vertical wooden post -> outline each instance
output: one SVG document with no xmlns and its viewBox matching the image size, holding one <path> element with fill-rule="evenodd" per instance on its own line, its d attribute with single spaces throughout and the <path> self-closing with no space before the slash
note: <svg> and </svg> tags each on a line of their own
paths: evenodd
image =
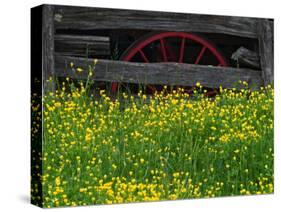
<svg viewBox="0 0 281 212">
<path fill-rule="evenodd" d="M 55 89 L 54 72 L 55 67 L 54 66 L 54 6 L 52 5 L 43 5 L 42 16 L 42 57 L 43 79 L 43 93 L 56 90 Z M 53 79 L 49 82 L 46 81 L 51 78 Z"/>
<path fill-rule="evenodd" d="M 260 60 L 262 72 L 262 75 L 264 82 L 265 85 L 272 84 L 273 86 L 274 82 L 274 49 L 273 45 L 274 43 L 273 38 L 274 40 L 273 25 L 273 20 L 267 19 L 263 19 L 258 21 L 258 36 L 259 46 Z"/>
</svg>

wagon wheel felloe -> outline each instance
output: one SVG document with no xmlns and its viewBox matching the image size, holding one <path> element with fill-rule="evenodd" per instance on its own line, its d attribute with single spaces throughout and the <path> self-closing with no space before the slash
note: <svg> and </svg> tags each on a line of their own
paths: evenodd
<svg viewBox="0 0 281 212">
<path fill-rule="evenodd" d="M 222 66 L 227 66 L 227 62 L 223 56 L 215 46 L 210 42 L 198 35 L 192 33 L 180 32 L 161 32 L 159 33 L 150 33 L 139 39 L 135 42 L 124 52 L 120 58 L 120 60 L 124 61 L 137 62 L 152 63 L 159 62 L 171 62 L 184 63 L 205 65 Z M 118 83 L 112 83 L 111 88 L 112 92 L 116 92 L 118 87 Z M 155 86 L 150 85 L 148 88 L 155 91 L 156 90 Z"/>
</svg>

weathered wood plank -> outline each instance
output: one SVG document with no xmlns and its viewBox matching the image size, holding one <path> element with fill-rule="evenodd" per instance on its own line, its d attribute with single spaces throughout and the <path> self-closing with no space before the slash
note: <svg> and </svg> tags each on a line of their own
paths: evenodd
<svg viewBox="0 0 281 212">
<path fill-rule="evenodd" d="M 223 16 L 192 14 L 161 12 L 150 11 L 114 9 L 83 7 L 63 6 L 55 6 L 55 25 L 56 29 L 78 29 L 82 30 L 89 29 L 136 29 L 153 30 L 176 31 L 197 32 L 220 33 L 255 38 L 257 37 L 257 29 L 256 24 L 259 19 L 254 18 Z"/>
<path fill-rule="evenodd" d="M 231 59 L 235 60 L 239 66 L 239 64 L 242 64 L 247 65 L 254 68 L 260 68 L 260 64 L 259 55 L 255 52 L 248 49 L 244 47 L 240 47 L 232 54 Z"/>
<path fill-rule="evenodd" d="M 55 52 L 61 54 L 61 55 L 87 57 L 85 58 L 104 55 L 110 55 L 110 48 L 109 37 L 103 36 L 99 36 L 79 35 L 57 34 L 55 36 Z"/>
<path fill-rule="evenodd" d="M 246 81 L 254 88 L 258 88 L 263 84 L 261 76 L 261 72 L 249 69 L 240 69 L 225 67 L 206 66 L 189 64 L 171 63 L 137 63 L 120 61 L 104 60 L 98 60 L 94 72 L 92 79 L 97 81 L 118 82 L 145 84 L 165 84 L 170 85 L 193 86 L 198 82 L 207 87 L 216 88 L 222 86 L 228 88 L 238 87 L 237 83 L 239 80 Z M 94 64 L 93 60 L 72 57 L 60 56 L 55 56 L 56 71 L 56 75 L 60 77 L 68 77 L 80 79 L 84 79 L 88 77 L 88 67 Z M 82 72 L 77 73 L 74 69 L 78 67 L 83 68 Z M 74 63 L 75 67 L 73 70 L 70 66 L 70 63 Z"/>
<path fill-rule="evenodd" d="M 44 85 L 43 88 L 44 91 L 54 91 L 55 89 L 55 83 L 46 83 L 46 80 L 53 76 L 55 71 L 54 66 L 54 6 L 52 5 L 43 5 L 42 18 L 42 61 Z"/>
<path fill-rule="evenodd" d="M 259 21 L 258 27 L 259 39 L 258 37 L 259 42 L 260 60 L 262 72 L 262 74 L 264 81 L 265 85 L 272 84 L 274 83 L 274 46 L 273 48 L 274 41 L 273 24 L 274 24 L 273 20 L 269 20 L 265 19 Z"/>
</svg>

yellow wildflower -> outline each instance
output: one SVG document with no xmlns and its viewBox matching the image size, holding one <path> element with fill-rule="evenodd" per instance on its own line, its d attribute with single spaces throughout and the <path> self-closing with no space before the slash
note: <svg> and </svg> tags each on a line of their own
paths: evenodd
<svg viewBox="0 0 281 212">
<path fill-rule="evenodd" d="M 83 69 L 79 67 L 75 69 L 77 70 L 76 71 L 79 73 L 83 71 Z"/>
</svg>

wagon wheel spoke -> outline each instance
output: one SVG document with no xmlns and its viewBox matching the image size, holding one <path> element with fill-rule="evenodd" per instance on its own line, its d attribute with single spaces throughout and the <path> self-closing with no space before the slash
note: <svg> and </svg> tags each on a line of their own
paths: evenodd
<svg viewBox="0 0 281 212">
<path fill-rule="evenodd" d="M 181 63 L 183 62 L 184 53 L 185 49 L 185 38 L 183 37 L 181 41 L 180 52 L 178 62 Z"/>
<path fill-rule="evenodd" d="M 200 61 L 202 57 L 206 50 L 206 46 L 203 46 L 201 49 L 199 54 L 198 55 L 194 64 L 198 64 Z"/>
<path fill-rule="evenodd" d="M 160 40 L 161 50 L 164 62 L 168 62 L 167 54 L 165 44 L 166 43 L 164 39 L 162 37 Z"/>
<path fill-rule="evenodd" d="M 146 63 L 149 63 L 149 60 L 148 59 L 142 50 L 140 48 L 139 52 L 143 59 Z"/>
</svg>

